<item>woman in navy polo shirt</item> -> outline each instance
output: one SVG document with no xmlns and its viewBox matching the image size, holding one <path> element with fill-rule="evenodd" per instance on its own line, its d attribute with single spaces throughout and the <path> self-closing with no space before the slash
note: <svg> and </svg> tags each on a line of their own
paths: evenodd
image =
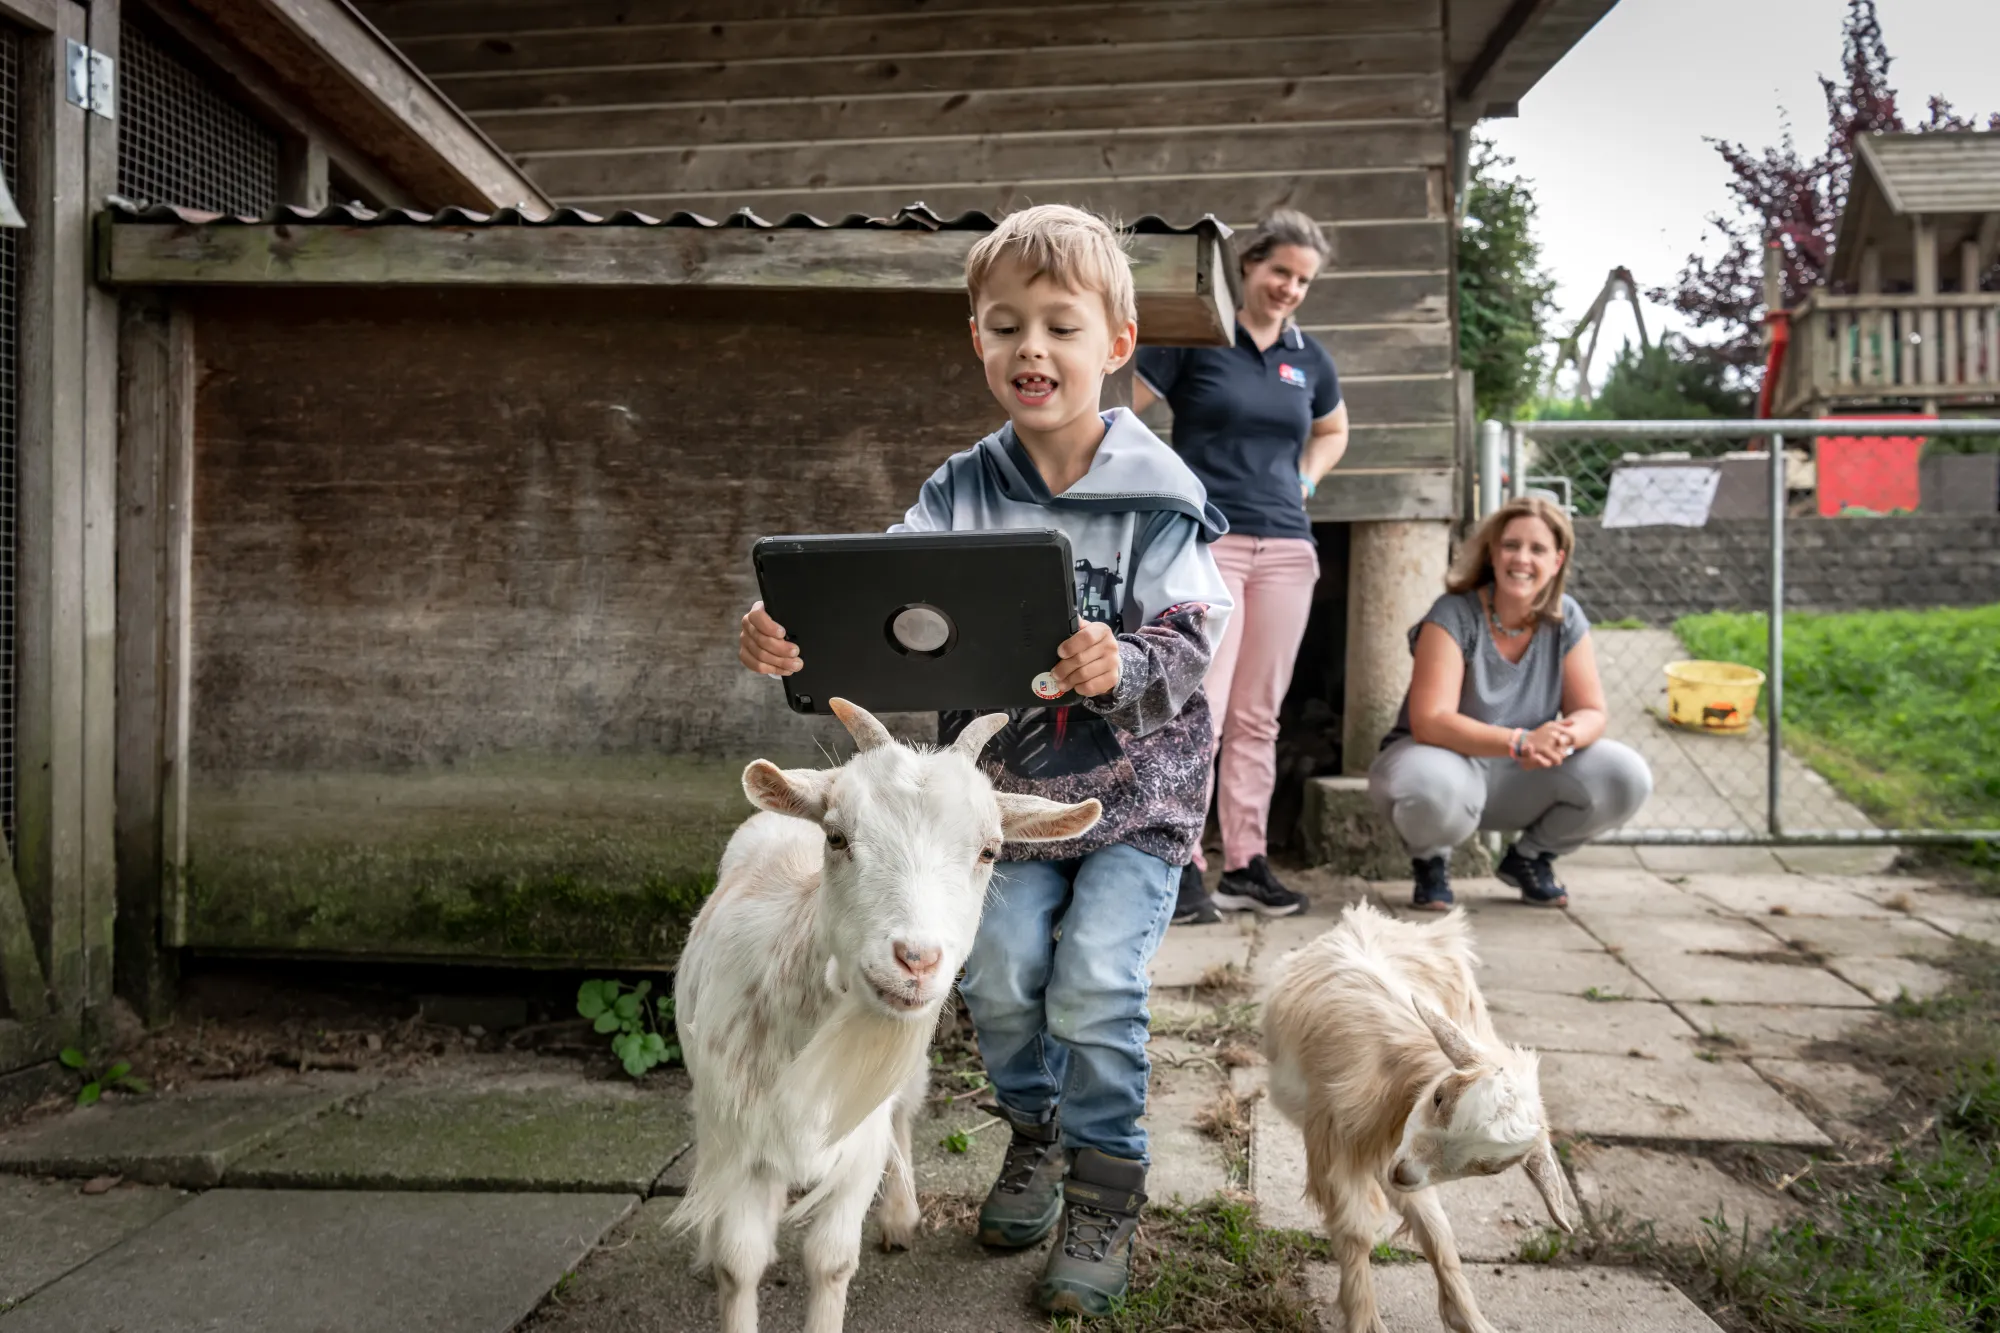
<svg viewBox="0 0 2000 1333">
<path fill-rule="evenodd" d="M 1258 226 L 1241 251 L 1242 301 L 1232 348 L 1140 348 L 1134 408 L 1141 411 L 1163 398 L 1173 410 L 1172 445 L 1200 479 L 1231 527 L 1211 548 L 1236 605 L 1205 682 L 1220 753 L 1219 815 L 1224 849 L 1223 876 L 1212 902 L 1201 886 L 1201 852 L 1184 874 L 1175 922 L 1214 921 L 1217 908 L 1287 916 L 1304 910 L 1306 900 L 1275 877 L 1266 858 L 1266 828 L 1275 779 L 1279 712 L 1304 632 L 1319 569 L 1306 502 L 1347 448 L 1348 420 L 1332 358 L 1292 317 L 1328 253 L 1320 227 L 1302 213 L 1280 209 Z"/>
</svg>

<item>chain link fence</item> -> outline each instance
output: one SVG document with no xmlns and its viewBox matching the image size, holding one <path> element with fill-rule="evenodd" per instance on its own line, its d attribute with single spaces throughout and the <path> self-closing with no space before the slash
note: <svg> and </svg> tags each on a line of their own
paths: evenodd
<svg viewBox="0 0 2000 1333">
<path fill-rule="evenodd" d="M 1842 419 L 1835 437 L 1823 421 L 1568 421 L 1482 424 L 1478 489 L 1482 515 L 1510 496 L 1535 493 L 1566 509 L 1578 530 L 1569 588 L 1589 616 L 1614 736 L 1638 749 L 1652 766 L 1656 791 L 1644 811 L 1609 841 L 1648 844 L 1761 844 L 1991 842 L 2000 811 L 1977 806 L 1923 812 L 1924 826 L 1895 828 L 1894 802 L 1880 799 L 1867 760 L 1841 748 L 1817 672 L 1842 659 L 1822 641 L 1863 631 L 1828 614 L 2000 604 L 2000 454 L 1975 450 L 2000 444 L 2000 419 L 1927 421 L 1921 436 L 1908 418 Z M 1803 674 L 1802 703 L 1787 700 L 1784 663 Z M 1756 684 L 1755 703 L 1740 685 L 1691 679 L 1705 674 L 1743 677 Z M 1801 623 L 1791 653 L 1783 651 L 1788 611 Z M 1750 670 L 1720 673 L 1677 664 L 1718 662 Z M 1948 720 L 1932 716 L 1912 724 L 1946 728 Z"/>
</svg>

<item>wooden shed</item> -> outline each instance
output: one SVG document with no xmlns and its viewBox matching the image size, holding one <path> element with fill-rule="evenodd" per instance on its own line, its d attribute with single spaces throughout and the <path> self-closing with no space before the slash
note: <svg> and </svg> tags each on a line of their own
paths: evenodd
<svg viewBox="0 0 2000 1333">
<path fill-rule="evenodd" d="M 1829 282 L 1789 312 L 1789 344 L 1779 372 L 1773 415 L 1802 416 L 1915 407 L 1934 415 L 1942 408 L 1988 407 L 2000 400 L 2000 161 L 2000 131 L 1869 134 L 1857 140 L 1852 184 L 1836 235 Z"/>
<path fill-rule="evenodd" d="M 150 605 L 122 602 L 116 579 L 132 554 L 119 546 L 119 299 L 92 279 L 92 224 L 99 202 L 115 194 L 208 209 L 261 211 L 282 203 L 323 206 L 330 191 L 391 204 L 548 207 L 547 198 L 393 47 L 339 0 L 0 0 L 0 170 L 25 226 L 0 229 L 0 826 L 9 853 L 0 859 L 0 1077 L 75 1041 L 118 986 L 141 1001 L 155 989 L 160 954 L 144 888 L 160 864 L 158 817 L 143 795 L 158 785 L 157 764 L 116 712 L 130 697 L 122 665 L 160 638 Z"/>
</svg>

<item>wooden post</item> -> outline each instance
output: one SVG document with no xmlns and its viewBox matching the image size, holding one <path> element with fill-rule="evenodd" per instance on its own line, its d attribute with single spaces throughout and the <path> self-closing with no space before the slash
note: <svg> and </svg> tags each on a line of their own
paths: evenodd
<svg viewBox="0 0 2000 1333">
<path fill-rule="evenodd" d="M 1862 384 L 1882 384 L 1896 382 L 1897 350 L 1892 339 L 1891 316 L 1880 308 L 1860 313 L 1856 334 L 1858 357 L 1856 381 Z M 1877 244 L 1869 243 L 1863 246 L 1859 279 L 1861 295 L 1881 295 L 1881 254 Z"/>
<path fill-rule="evenodd" d="M 84 193 L 77 219 L 82 263 L 75 277 L 83 309 L 82 386 L 83 432 L 81 468 L 82 531 L 82 688 L 81 715 L 83 912 L 88 1005 L 108 1004 L 113 992 L 116 892 L 115 809 L 116 549 L 118 297 L 90 281 L 91 206 L 118 191 L 118 120 L 97 115 L 84 116 Z M 121 29 L 119 0 L 92 0 L 87 11 L 88 46 L 116 60 Z"/>
<path fill-rule="evenodd" d="M 162 950 L 176 917 L 185 825 L 178 781 L 169 800 L 170 765 L 184 765 L 187 489 L 191 479 L 194 361 L 189 317 L 147 295 L 127 299 L 121 325 L 119 403 L 118 661 L 117 754 L 118 989 L 147 1023 L 159 1023 L 170 1013 L 175 979 L 175 956 Z"/>
<path fill-rule="evenodd" d="M 324 143 L 312 135 L 290 134 L 282 142 L 279 168 L 278 197 L 280 202 L 317 211 L 326 207 L 329 201 L 329 157 Z"/>
<path fill-rule="evenodd" d="M 1912 218 L 1912 234 L 1915 294 L 1921 299 L 1935 298 L 1939 293 L 1939 260 L 1935 225 L 1927 216 L 1917 215 Z M 1935 307 L 1920 306 L 1917 313 L 1917 332 L 1919 337 L 1917 382 L 1926 387 L 1936 385 L 1939 376 L 1938 319 Z M 1924 412 L 1934 414 L 1937 409 L 1936 398 L 1932 396 L 1925 399 Z"/>
</svg>

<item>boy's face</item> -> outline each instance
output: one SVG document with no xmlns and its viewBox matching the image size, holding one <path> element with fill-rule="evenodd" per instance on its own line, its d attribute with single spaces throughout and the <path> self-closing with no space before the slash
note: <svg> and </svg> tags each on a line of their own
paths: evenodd
<svg viewBox="0 0 2000 1333">
<path fill-rule="evenodd" d="M 1102 379 L 1130 359 L 1136 345 L 1136 325 L 1129 322 L 1114 331 L 1101 293 L 1067 289 L 1044 277 L 1036 277 L 1015 259 L 996 264 L 979 293 L 972 322 L 974 349 L 983 361 L 988 387 L 1018 429 L 1048 434 L 1099 410 Z"/>
</svg>

